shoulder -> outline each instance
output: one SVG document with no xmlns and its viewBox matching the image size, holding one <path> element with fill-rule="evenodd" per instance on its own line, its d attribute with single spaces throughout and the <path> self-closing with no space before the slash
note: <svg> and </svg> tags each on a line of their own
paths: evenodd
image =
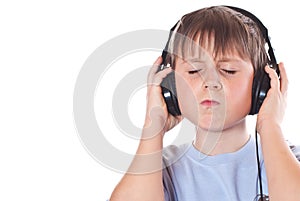
<svg viewBox="0 0 300 201">
<path fill-rule="evenodd" d="M 163 151 L 163 159 L 165 166 L 168 166 L 176 162 L 183 157 L 184 157 L 185 154 L 189 149 L 192 145 L 192 143 L 185 143 L 187 144 L 175 145 L 170 145 L 164 148 Z"/>
<path fill-rule="evenodd" d="M 164 190 L 165 200 L 170 200 L 174 201 L 178 200 L 176 194 L 176 190 L 174 182 L 175 176 L 178 172 L 178 171 L 174 169 L 174 164 L 179 162 L 182 157 L 185 157 L 185 154 L 188 150 L 192 143 L 186 143 L 188 144 L 176 145 L 170 145 L 164 148 L 162 153 L 163 159 L 164 168 L 163 169 L 163 182 Z"/>
</svg>

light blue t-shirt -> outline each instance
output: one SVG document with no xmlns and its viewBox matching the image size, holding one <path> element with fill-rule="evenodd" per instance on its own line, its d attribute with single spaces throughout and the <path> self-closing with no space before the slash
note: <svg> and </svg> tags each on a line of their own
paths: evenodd
<svg viewBox="0 0 300 201">
<path fill-rule="evenodd" d="M 168 167 L 163 170 L 163 178 L 166 201 L 249 201 L 258 200 L 260 192 L 256 156 L 256 149 L 254 137 L 251 137 L 249 141 L 239 150 L 233 153 L 229 153 L 212 156 L 208 156 L 196 150 L 192 144 L 186 144 L 178 146 L 171 145 L 165 148 L 163 156 L 165 165 Z M 261 151 L 259 151 L 261 163 L 261 169 L 263 190 L 263 194 L 268 195 L 267 181 L 266 176 L 263 159 Z"/>
</svg>

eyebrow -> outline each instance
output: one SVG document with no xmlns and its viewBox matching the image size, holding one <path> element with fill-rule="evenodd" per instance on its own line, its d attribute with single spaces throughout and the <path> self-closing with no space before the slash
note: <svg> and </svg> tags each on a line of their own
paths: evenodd
<svg viewBox="0 0 300 201">
<path fill-rule="evenodd" d="M 241 59 L 243 58 L 235 57 L 224 57 L 222 58 L 217 60 L 216 62 L 219 63 L 244 63 L 248 61 Z M 189 58 L 187 59 L 183 59 L 181 63 L 181 64 L 190 63 L 206 63 L 207 61 L 203 59 L 199 58 Z"/>
<path fill-rule="evenodd" d="M 192 59 L 187 59 L 188 61 L 193 62 L 203 62 L 207 61 L 202 59 L 196 58 L 190 58 Z"/>
<path fill-rule="evenodd" d="M 220 62 L 244 62 L 246 61 L 240 58 L 228 58 L 224 57 L 226 58 L 222 58 L 217 61 Z"/>
<path fill-rule="evenodd" d="M 196 58 L 189 58 L 191 59 L 187 58 L 189 59 L 184 59 L 182 63 L 206 63 L 207 61 L 207 60 Z"/>
</svg>

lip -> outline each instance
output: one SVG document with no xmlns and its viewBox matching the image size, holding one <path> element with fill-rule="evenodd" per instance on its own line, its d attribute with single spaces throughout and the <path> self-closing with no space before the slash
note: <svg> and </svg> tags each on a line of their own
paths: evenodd
<svg viewBox="0 0 300 201">
<path fill-rule="evenodd" d="M 203 106 L 209 107 L 216 106 L 220 104 L 219 102 L 214 100 L 206 99 L 207 100 L 203 100 L 200 104 Z"/>
</svg>

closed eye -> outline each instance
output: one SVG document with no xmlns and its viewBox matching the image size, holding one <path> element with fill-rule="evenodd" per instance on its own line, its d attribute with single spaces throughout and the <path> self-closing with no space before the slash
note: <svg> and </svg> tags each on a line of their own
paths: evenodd
<svg viewBox="0 0 300 201">
<path fill-rule="evenodd" d="M 201 71 L 201 69 L 197 70 L 192 70 L 187 72 L 192 75 L 193 74 L 195 74 Z"/>
<path fill-rule="evenodd" d="M 227 74 L 235 74 L 237 72 L 234 70 L 229 70 L 223 69 L 221 70 Z"/>
</svg>

